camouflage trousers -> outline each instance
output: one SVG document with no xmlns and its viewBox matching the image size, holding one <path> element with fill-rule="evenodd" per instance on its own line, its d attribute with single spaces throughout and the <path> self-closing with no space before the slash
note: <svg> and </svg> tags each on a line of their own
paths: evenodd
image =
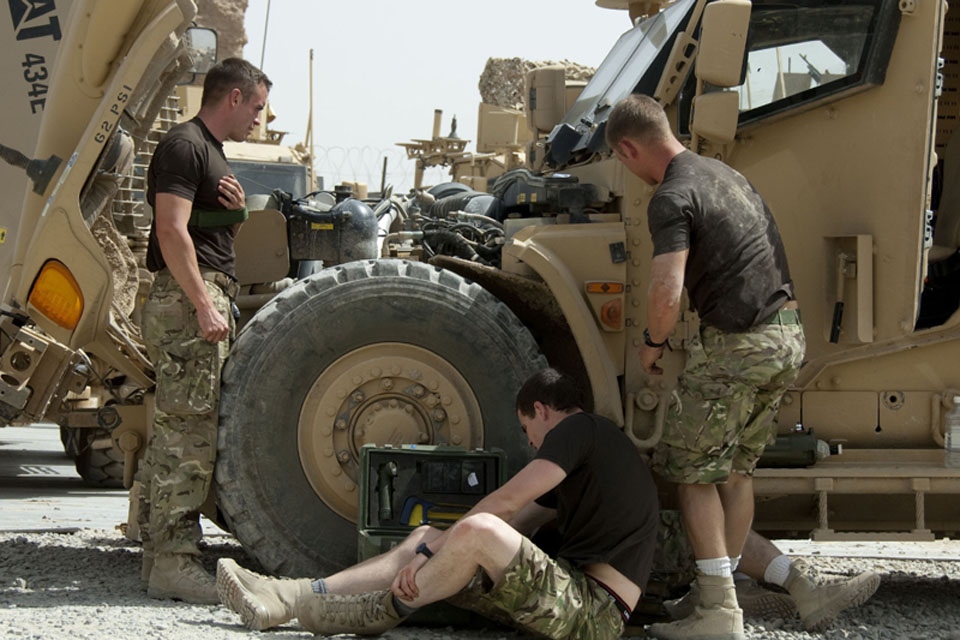
<svg viewBox="0 0 960 640">
<path fill-rule="evenodd" d="M 469 584 L 447 601 L 455 606 L 470 610 L 496 621 L 543 637 L 561 640 L 572 638 L 583 640 L 603 640 L 619 638 L 624 628 L 622 616 L 611 595 L 595 581 L 563 559 L 554 560 L 524 536 L 520 549 L 507 567 L 502 581 L 494 585 L 481 568 Z"/>
<path fill-rule="evenodd" d="M 660 524 L 658 531 L 654 561 L 651 572 L 651 580 L 663 584 L 671 591 L 690 584 L 696 576 L 696 567 L 694 551 L 687 535 L 680 512 L 676 510 L 661 510 L 659 514 Z"/>
<path fill-rule="evenodd" d="M 220 373 L 230 345 L 229 338 L 213 345 L 201 336 L 195 308 L 174 278 L 165 270 L 158 274 L 143 310 L 142 332 L 156 375 L 156 411 L 151 436 L 136 476 L 141 485 L 138 518 L 144 547 L 158 553 L 199 554 L 198 544 L 201 537 L 199 511 L 210 490 L 216 456 Z M 204 280 L 208 292 L 216 307 L 230 324 L 233 334 L 233 318 L 230 298 L 218 285 Z"/>
<path fill-rule="evenodd" d="M 776 419 L 782 397 L 798 375 L 805 349 L 804 334 L 794 312 L 780 312 L 772 317 L 775 321 L 758 325 L 747 332 L 735 333 L 704 326 L 688 346 L 687 360 L 666 419 L 663 436 L 653 456 L 653 469 L 672 482 L 690 484 L 724 483 L 732 472 L 751 476 L 764 448 L 776 438 Z M 792 322 L 781 321 L 783 317 L 790 318 Z"/>
</svg>

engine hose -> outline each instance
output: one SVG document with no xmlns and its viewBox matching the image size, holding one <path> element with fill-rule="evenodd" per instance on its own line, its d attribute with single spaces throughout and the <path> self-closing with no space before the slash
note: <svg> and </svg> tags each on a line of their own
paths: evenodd
<svg viewBox="0 0 960 640">
<path fill-rule="evenodd" d="M 424 244 L 429 244 L 432 249 L 438 254 L 448 255 L 490 266 L 488 262 L 485 260 L 459 235 L 450 231 L 444 230 L 424 230 Z"/>
</svg>

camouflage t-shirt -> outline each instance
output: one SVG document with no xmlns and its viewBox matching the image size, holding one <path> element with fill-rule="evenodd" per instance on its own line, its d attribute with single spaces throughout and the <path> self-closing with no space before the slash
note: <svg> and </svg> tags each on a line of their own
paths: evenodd
<svg viewBox="0 0 960 640">
<path fill-rule="evenodd" d="M 704 323 L 724 331 L 742 332 L 755 325 L 794 297 L 793 285 L 778 228 L 766 203 L 753 186 L 741 174 L 719 161 L 685 151 L 675 157 L 668 166 L 663 180 L 648 206 L 648 222 L 654 245 L 654 256 L 689 249 L 684 280 L 692 305 Z"/>
</svg>

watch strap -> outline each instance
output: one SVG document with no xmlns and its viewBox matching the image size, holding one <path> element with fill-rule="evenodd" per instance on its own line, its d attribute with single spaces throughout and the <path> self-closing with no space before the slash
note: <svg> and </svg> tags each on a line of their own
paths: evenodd
<svg viewBox="0 0 960 640">
<path fill-rule="evenodd" d="M 647 346 L 654 348 L 662 348 L 667 344 L 668 340 L 658 343 L 653 341 L 651 337 L 647 328 L 645 328 L 643 332 L 644 342 Z"/>
</svg>

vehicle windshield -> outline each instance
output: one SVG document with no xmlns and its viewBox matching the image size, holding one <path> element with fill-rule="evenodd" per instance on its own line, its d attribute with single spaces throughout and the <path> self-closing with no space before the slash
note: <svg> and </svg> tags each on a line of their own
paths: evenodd
<svg viewBox="0 0 960 640">
<path fill-rule="evenodd" d="M 230 160 L 230 164 L 246 195 L 262 194 L 270 195 L 275 189 L 280 189 L 296 197 L 301 197 L 307 194 L 308 188 L 307 167 L 299 164 L 279 164 L 234 160 Z"/>
<path fill-rule="evenodd" d="M 680 0 L 663 11 L 642 21 L 621 36 L 561 122 L 556 126 L 548 139 L 552 160 L 555 166 L 566 163 L 572 155 L 585 152 L 591 154 L 604 149 L 603 126 L 613 105 L 632 93 L 653 95 L 677 33 L 685 27 L 696 0 Z"/>
</svg>

